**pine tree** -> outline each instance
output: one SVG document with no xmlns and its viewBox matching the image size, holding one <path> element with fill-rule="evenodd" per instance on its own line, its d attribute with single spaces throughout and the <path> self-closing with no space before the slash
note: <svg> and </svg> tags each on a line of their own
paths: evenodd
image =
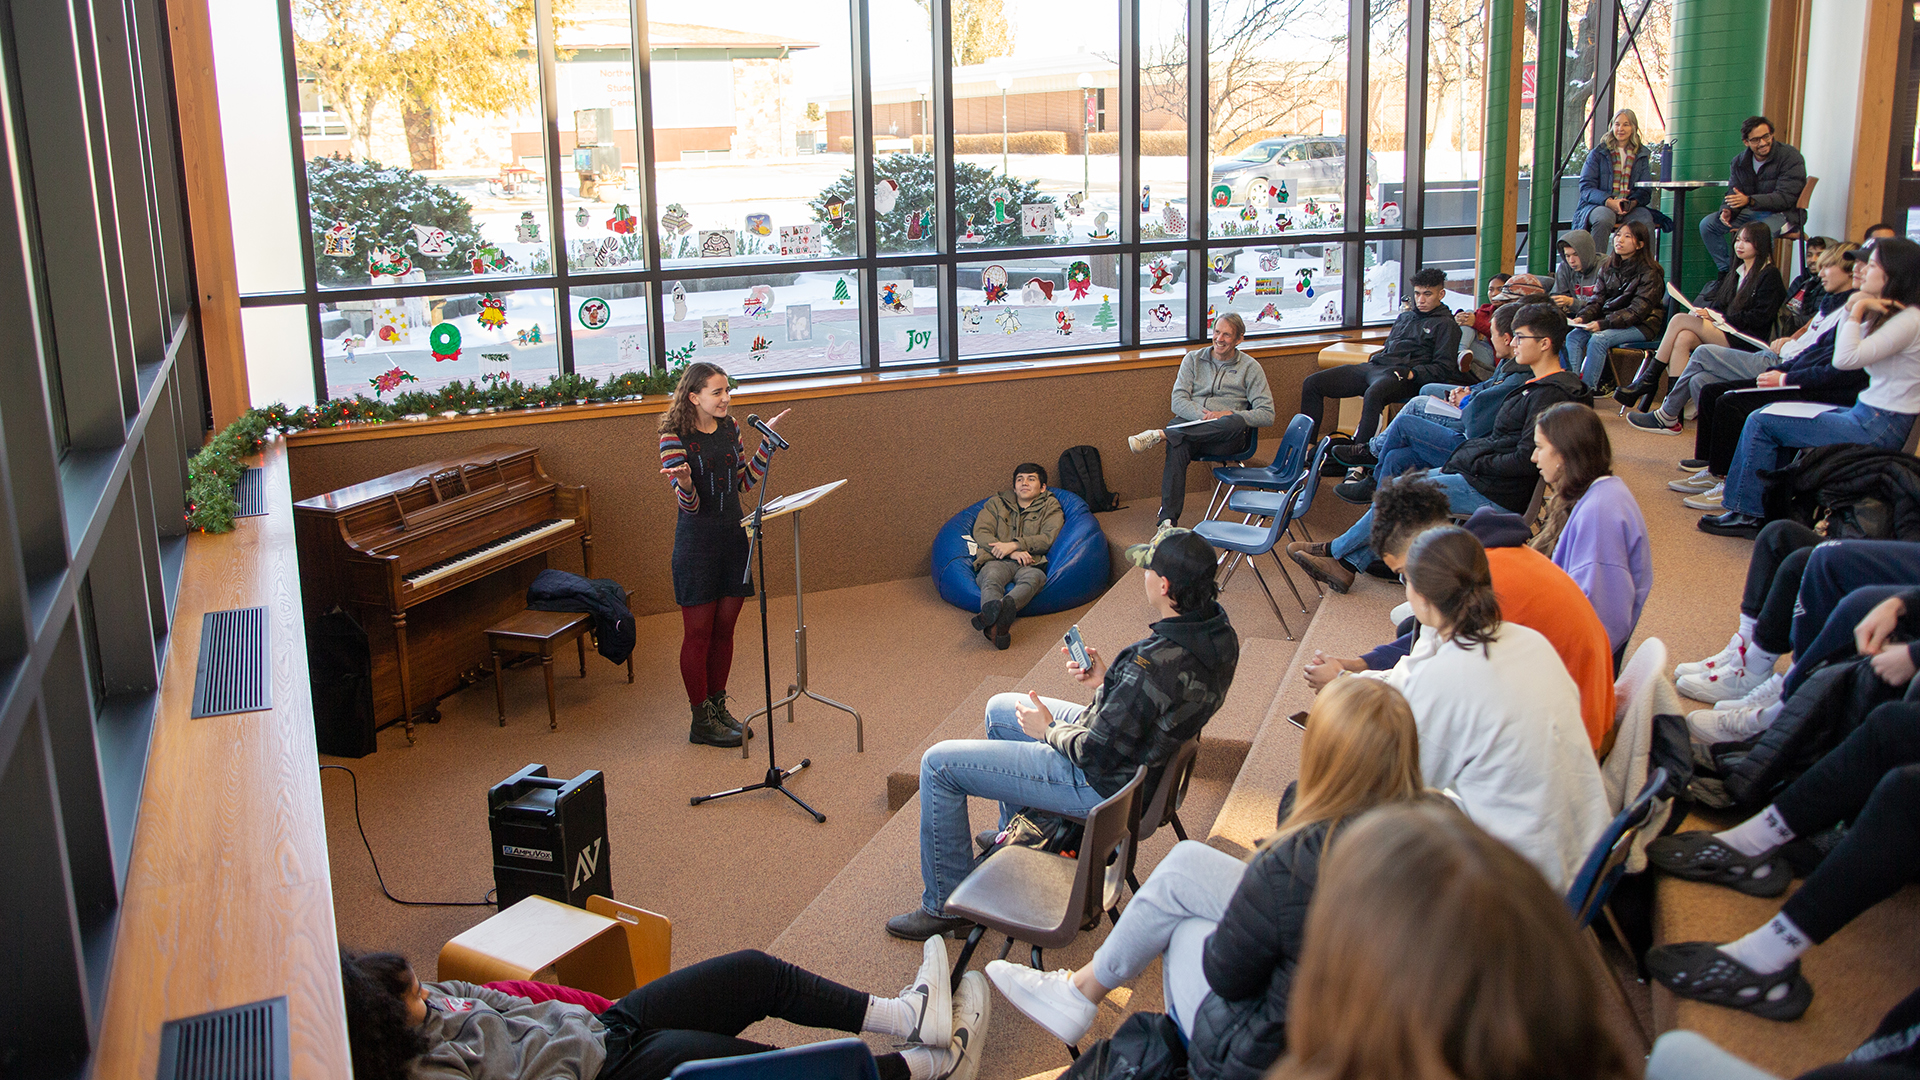
<svg viewBox="0 0 1920 1080">
<path fill-rule="evenodd" d="M 1103 330 L 1113 329 L 1117 324 L 1117 320 L 1113 311 L 1109 297 L 1103 294 L 1101 307 L 1094 314 L 1091 318 L 1092 327 Z"/>
<path fill-rule="evenodd" d="M 840 302 L 845 302 L 851 299 L 847 284 L 844 278 L 836 279 L 836 284 L 833 296 L 833 299 Z"/>
</svg>

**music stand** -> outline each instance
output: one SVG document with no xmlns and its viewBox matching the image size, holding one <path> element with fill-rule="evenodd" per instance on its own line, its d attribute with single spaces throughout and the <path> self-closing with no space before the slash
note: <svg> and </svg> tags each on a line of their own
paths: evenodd
<svg viewBox="0 0 1920 1080">
<path fill-rule="evenodd" d="M 856 725 L 856 752 L 864 752 L 863 721 L 856 709 L 815 692 L 809 686 L 807 632 L 804 616 L 803 577 L 801 559 L 800 513 L 848 482 L 842 479 L 813 488 L 781 497 L 766 503 L 763 520 L 792 514 L 794 539 L 796 624 L 795 639 L 796 675 L 787 695 L 745 718 L 742 725 L 750 725 L 754 718 L 765 714 L 771 726 L 771 712 L 782 707 L 787 709 L 789 723 L 793 722 L 793 704 L 803 696 L 852 715 Z M 747 756 L 748 747 L 743 743 L 743 757 Z"/>
</svg>

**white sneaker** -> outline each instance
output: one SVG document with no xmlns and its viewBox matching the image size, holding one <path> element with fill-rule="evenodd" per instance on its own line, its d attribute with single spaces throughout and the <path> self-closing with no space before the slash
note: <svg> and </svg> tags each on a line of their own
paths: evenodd
<svg viewBox="0 0 1920 1080">
<path fill-rule="evenodd" d="M 1737 631 L 1730 639 L 1729 643 L 1718 653 L 1701 661 L 1678 664 L 1674 670 L 1675 680 L 1690 675 L 1710 673 L 1734 664 L 1738 664 L 1744 653 L 1746 641 Z"/>
<path fill-rule="evenodd" d="M 912 984 L 898 996 L 919 1014 L 914 1030 L 904 1037 L 905 1043 L 941 1048 L 946 1047 L 952 1040 L 953 1006 L 950 990 L 950 970 L 944 935 L 935 935 L 925 940 L 923 948 L 923 961 Z"/>
<path fill-rule="evenodd" d="M 1781 702 L 1784 691 L 1784 674 L 1775 673 L 1738 700 L 1721 703 L 1725 708 L 1748 707 L 1766 707 Z"/>
<path fill-rule="evenodd" d="M 993 960 L 985 967 L 986 974 L 1009 1002 L 1064 1043 L 1077 1044 L 1089 1029 L 1097 1013 L 1097 1004 L 1089 1001 L 1071 982 L 1071 972 L 1065 969 L 1044 972 L 1003 960 Z"/>
<path fill-rule="evenodd" d="M 1684 499 L 1683 505 L 1693 509 L 1717 513 L 1723 511 L 1724 483 L 1720 483 L 1701 493 Z"/>
<path fill-rule="evenodd" d="M 1688 714 L 1687 721 L 1690 734 L 1695 741 L 1708 745 L 1717 743 L 1743 741 L 1757 735 L 1769 726 L 1772 717 L 1768 715 L 1769 705 L 1743 705 L 1720 709 L 1697 710 Z"/>
<path fill-rule="evenodd" d="M 1711 489 L 1721 483 L 1720 479 L 1714 476 L 1709 469 L 1701 469 L 1686 478 L 1669 482 L 1668 489 L 1685 494 L 1697 494 Z"/>
<path fill-rule="evenodd" d="M 1757 658 L 1748 653 L 1740 667 L 1729 666 L 1709 672 L 1689 675 L 1676 680 L 1676 687 L 1682 695 L 1700 701 L 1711 703 L 1729 703 L 1745 696 L 1768 681 L 1773 675 L 1771 665 L 1760 667 Z"/>
<path fill-rule="evenodd" d="M 1135 453 L 1141 453 L 1151 449 L 1164 441 L 1164 432 L 1160 429 L 1149 429 L 1128 437 L 1127 442 L 1131 451 Z"/>
<path fill-rule="evenodd" d="M 955 1063 L 939 1080 L 973 1080 L 977 1077 L 984 1048 L 985 1031 L 990 1017 L 991 997 L 986 978 L 977 970 L 964 973 L 957 992 L 953 995 L 954 1011 L 952 1020 L 953 1034 L 950 1047 Z"/>
</svg>

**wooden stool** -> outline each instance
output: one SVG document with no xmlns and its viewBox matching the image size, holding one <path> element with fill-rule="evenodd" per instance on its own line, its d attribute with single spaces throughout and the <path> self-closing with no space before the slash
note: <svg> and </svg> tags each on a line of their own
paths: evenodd
<svg viewBox="0 0 1920 1080">
<path fill-rule="evenodd" d="M 538 895 L 527 897 L 448 941 L 439 952 L 438 977 L 482 984 L 492 981 L 521 980 L 545 982 L 585 990 L 616 1000 L 635 988 L 636 979 L 626 926 L 621 920 L 562 904 Z"/>
<path fill-rule="evenodd" d="M 593 629 L 593 615 L 583 612 L 559 612 L 528 609 L 512 616 L 486 631 L 496 682 L 496 700 L 500 727 L 505 725 L 504 699 L 501 659 L 503 652 L 520 653 L 537 653 L 541 658 L 545 680 L 551 730 L 557 730 L 557 714 L 552 669 L 555 650 L 570 640 L 576 643 L 581 677 L 586 678 L 585 637 Z M 627 662 L 627 682 L 634 683 L 634 667 L 631 653 Z M 627 596 L 630 609 L 633 595 L 629 589 Z"/>
<path fill-rule="evenodd" d="M 1382 349 L 1384 345 L 1344 341 L 1324 347 L 1318 354 L 1318 366 L 1323 369 L 1344 365 L 1366 363 L 1370 357 Z M 1358 428 L 1363 398 L 1356 396 L 1339 399 L 1339 411 L 1335 424 L 1337 429 L 1350 434 Z M 1386 415 L 1382 416 L 1382 426 L 1386 421 Z M 1328 434 L 1324 429 L 1321 434 Z"/>
</svg>

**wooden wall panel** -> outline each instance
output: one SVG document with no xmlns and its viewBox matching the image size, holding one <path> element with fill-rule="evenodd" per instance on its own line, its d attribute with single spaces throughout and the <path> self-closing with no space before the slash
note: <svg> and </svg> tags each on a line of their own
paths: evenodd
<svg viewBox="0 0 1920 1080">
<path fill-rule="evenodd" d="M 1870 0 L 1860 73 L 1860 95 L 1854 147 L 1853 186 L 1848 200 L 1847 237 L 1858 237 L 1884 213 L 1895 95 L 1900 91 L 1897 68 L 1902 20 L 1901 0 Z"/>
</svg>

